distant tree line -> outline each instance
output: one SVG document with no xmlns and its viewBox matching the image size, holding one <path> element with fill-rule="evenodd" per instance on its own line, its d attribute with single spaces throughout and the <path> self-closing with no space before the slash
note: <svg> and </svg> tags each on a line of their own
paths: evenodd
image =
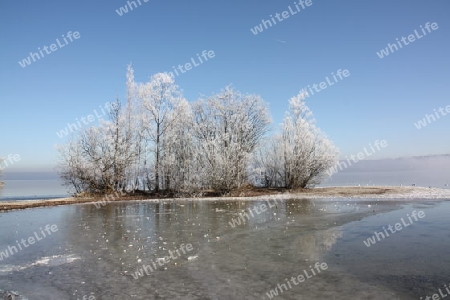
<svg viewBox="0 0 450 300">
<path fill-rule="evenodd" d="M 207 190 L 212 190 L 223 194 L 247 184 L 265 187 L 303 188 L 315 185 L 324 177 L 326 170 L 335 164 L 337 157 L 337 149 L 321 132 L 316 126 L 311 112 L 304 102 L 306 94 L 301 94 L 289 100 L 289 108 L 278 134 L 268 135 L 271 119 L 267 105 L 260 96 L 244 94 L 228 86 L 217 94 L 189 103 L 182 95 L 172 76 L 167 73 L 154 74 L 146 83 L 135 82 L 133 69 L 129 66 L 127 72 L 127 100 L 124 105 L 117 101 L 109 106 L 109 120 L 102 120 L 99 125 L 74 133 L 65 144 L 57 146 L 60 154 L 59 173 L 65 184 L 74 188 L 77 193 L 84 192 L 105 194 L 117 191 L 133 192 L 137 191 L 170 192 L 180 195 L 192 195 Z"/>
</svg>

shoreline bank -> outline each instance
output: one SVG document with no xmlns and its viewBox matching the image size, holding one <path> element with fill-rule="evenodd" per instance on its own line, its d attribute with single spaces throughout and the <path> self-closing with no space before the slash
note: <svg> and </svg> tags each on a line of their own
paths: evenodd
<svg viewBox="0 0 450 300">
<path fill-rule="evenodd" d="M 4 201 L 0 202 L 0 212 L 4 212 L 13 210 L 31 208 L 78 204 L 84 204 L 102 202 L 106 205 L 111 202 L 162 201 L 234 201 L 238 200 L 243 201 L 254 201 L 262 198 L 277 199 L 283 200 L 288 199 L 301 199 L 305 198 L 314 199 L 333 199 L 352 198 L 375 199 L 403 199 L 407 200 L 416 199 L 450 199 L 450 189 L 429 188 L 421 187 L 406 187 L 384 186 L 367 187 L 351 186 L 344 186 L 342 187 L 319 187 L 297 191 L 290 191 L 253 195 L 246 195 L 215 197 L 167 198 L 154 198 L 140 195 L 134 196 L 129 195 L 108 200 L 103 197 L 74 197 L 53 199 L 41 200 L 22 200 Z"/>
</svg>

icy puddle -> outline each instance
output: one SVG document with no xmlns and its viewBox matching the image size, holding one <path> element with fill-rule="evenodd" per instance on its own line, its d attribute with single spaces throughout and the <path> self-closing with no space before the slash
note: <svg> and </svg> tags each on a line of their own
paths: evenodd
<svg viewBox="0 0 450 300">
<path fill-rule="evenodd" d="M 92 204 L 22 210 L 0 214 L 0 256 L 0 294 L 8 290 L 21 295 L 17 299 L 89 299 L 198 299 L 417 299 L 445 291 L 445 285 L 450 283 L 450 258 L 448 254 L 450 243 L 450 202 L 427 200 L 421 200 L 410 203 L 384 199 L 372 200 L 366 199 L 266 200 L 258 201 L 177 201 L 110 203 L 98 209 Z M 32 244 L 21 241 L 45 232 L 52 225 L 56 225 L 58 230 Z"/>
</svg>

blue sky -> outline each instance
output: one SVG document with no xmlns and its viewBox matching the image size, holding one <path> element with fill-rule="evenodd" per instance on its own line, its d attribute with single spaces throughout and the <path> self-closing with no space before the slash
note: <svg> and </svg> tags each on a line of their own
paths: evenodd
<svg viewBox="0 0 450 300">
<path fill-rule="evenodd" d="M 280 123 L 288 104 L 288 99 L 308 85 L 318 84 L 340 69 L 349 71 L 351 75 L 306 100 L 314 113 L 319 126 L 340 149 L 343 156 L 357 153 L 376 140 L 387 140 L 388 146 L 371 157 L 379 158 L 450 153 L 450 116 L 444 116 L 419 130 L 413 124 L 436 109 L 450 105 L 450 38 L 450 2 L 444 0 L 436 1 L 312 1 L 312 5 L 256 35 L 249 31 L 271 15 L 294 8 L 294 1 L 256 1 L 182 1 L 140 0 L 142 5 L 119 17 L 116 10 L 128 3 L 122 0 L 98 1 L 36 1 L 6 0 L 0 2 L 0 37 L 3 42 L 0 52 L 0 89 L 1 103 L 0 134 L 0 155 L 20 154 L 21 158 L 11 169 L 52 169 L 58 157 L 53 145 L 64 142 L 55 134 L 77 118 L 90 114 L 101 105 L 116 98 L 125 99 L 125 75 L 127 63 L 133 64 L 137 81 L 145 81 L 154 73 L 172 70 L 172 66 L 186 63 L 204 50 L 214 50 L 215 57 L 175 78 L 187 99 L 194 102 L 201 94 L 210 95 L 229 84 L 243 92 L 260 94 L 269 104 L 275 124 Z M 428 22 L 436 22 L 440 28 L 381 59 L 376 53 L 397 39 L 412 34 Z M 17 63 L 45 45 L 49 46 L 70 31 L 78 31 L 81 37 L 23 68 Z"/>
</svg>

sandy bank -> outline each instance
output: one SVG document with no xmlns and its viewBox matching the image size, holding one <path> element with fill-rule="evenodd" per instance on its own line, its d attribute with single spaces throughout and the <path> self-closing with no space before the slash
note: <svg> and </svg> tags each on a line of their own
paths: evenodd
<svg viewBox="0 0 450 300">
<path fill-rule="evenodd" d="M 166 201 L 176 200 L 180 201 L 187 200 L 191 200 L 199 201 L 204 200 L 208 201 L 229 200 L 257 200 L 263 198 L 290 199 L 299 199 L 303 198 L 318 199 L 357 198 L 384 199 L 450 199 L 450 189 L 429 188 L 419 187 L 403 187 L 380 186 L 376 187 L 330 187 L 307 189 L 295 192 L 291 191 L 272 193 L 268 195 L 247 196 L 233 197 L 215 197 L 193 198 L 181 198 L 149 199 L 150 200 L 157 201 L 161 200 Z M 0 211 L 6 211 L 18 209 L 64 205 L 86 203 L 93 203 L 105 200 L 101 198 L 59 198 L 61 199 L 39 200 L 32 200 L 10 201 L 0 202 Z M 128 196 L 126 197 L 106 202 L 119 201 L 146 201 L 147 199 L 138 200 L 132 197 Z"/>
</svg>

